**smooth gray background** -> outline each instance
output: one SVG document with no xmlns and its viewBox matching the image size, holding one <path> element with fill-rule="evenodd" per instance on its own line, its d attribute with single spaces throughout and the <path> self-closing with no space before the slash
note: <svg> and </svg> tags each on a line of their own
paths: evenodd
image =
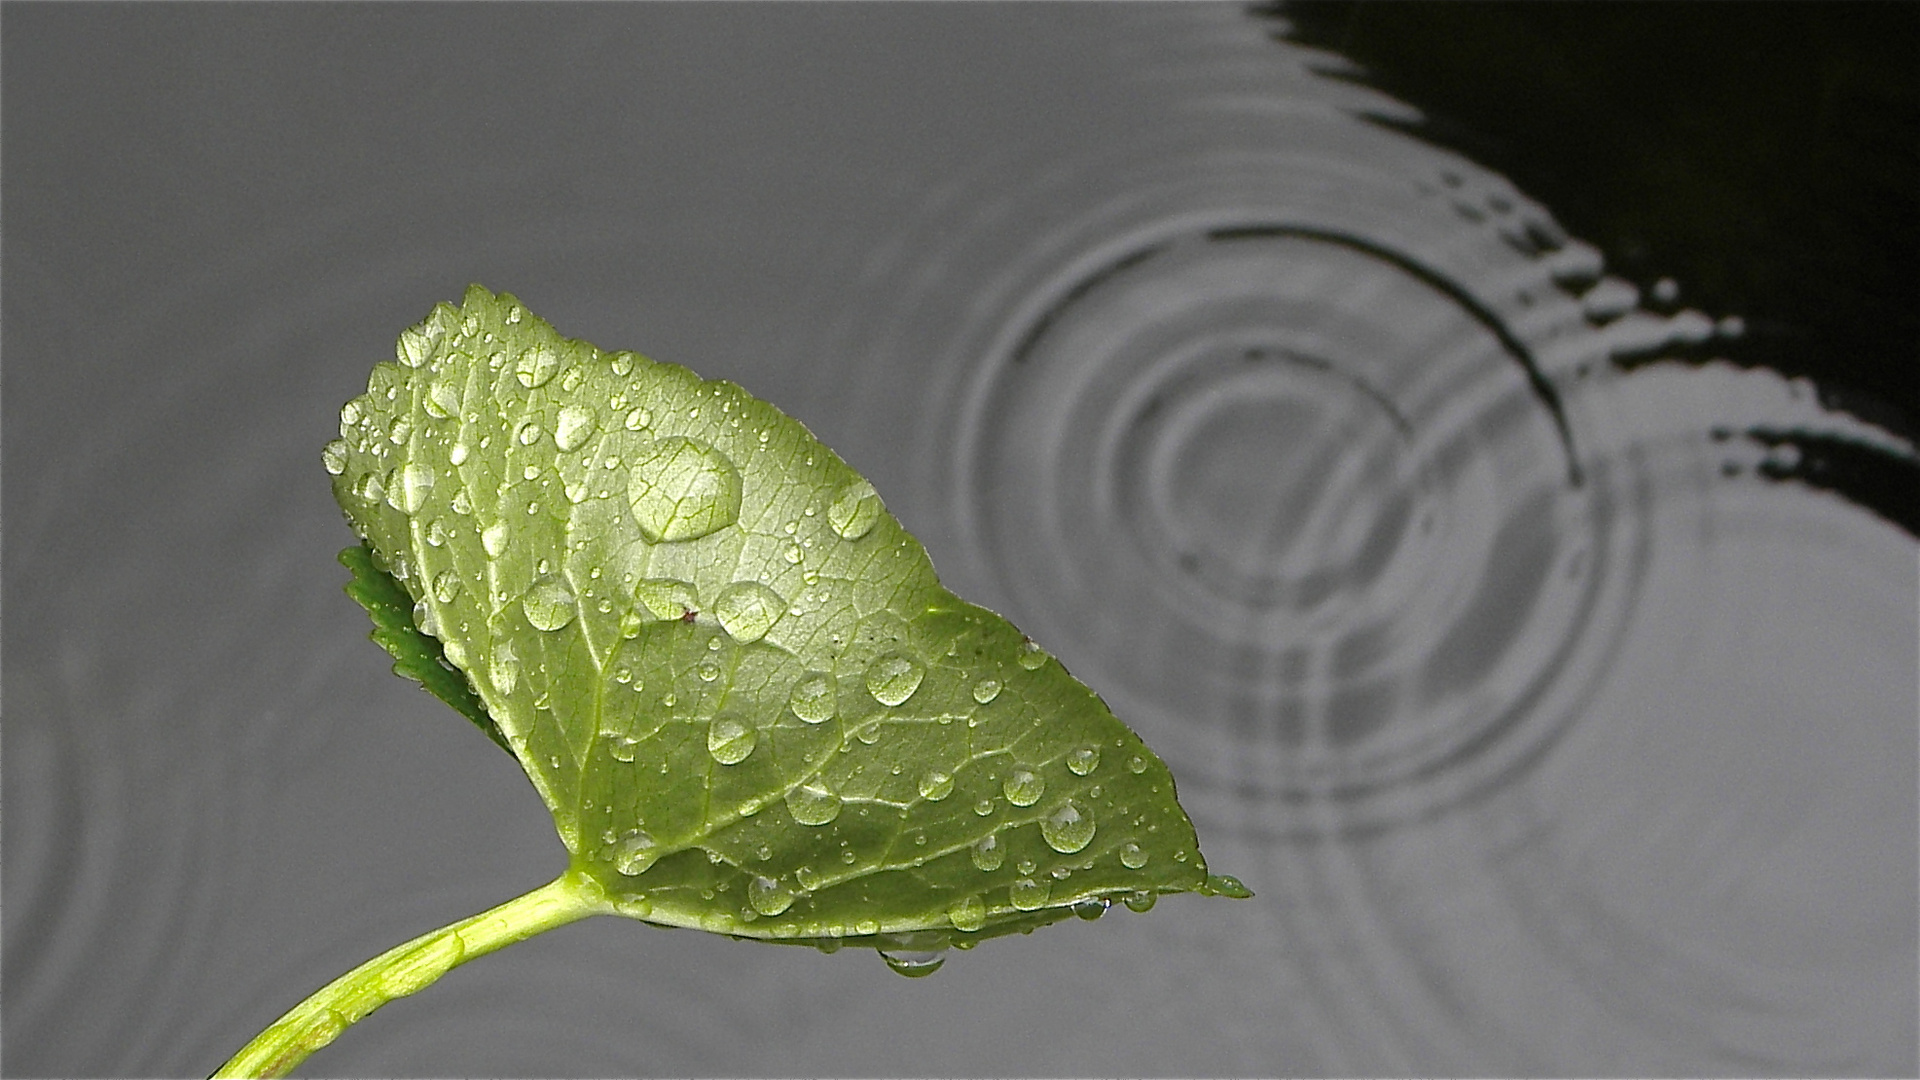
<svg viewBox="0 0 1920 1080">
<path fill-rule="evenodd" d="M 12 1075 L 203 1075 L 303 994 L 387 946 L 545 882 L 563 861 L 544 810 L 513 763 L 443 706 L 389 675 L 332 557 L 351 538 L 330 498 L 318 450 L 397 332 L 473 280 L 515 293 L 564 332 L 733 379 L 792 413 L 872 479 L 957 591 L 1005 611 L 1097 689 L 1172 763 L 1212 864 L 1260 893 L 1245 904 L 1182 898 L 958 955 L 934 978 L 903 982 L 871 955 L 768 948 L 603 919 L 568 927 L 466 967 L 355 1027 L 307 1066 L 327 1075 L 865 1074 L 1912 1074 L 1915 1070 L 1916 561 L 1911 537 L 1833 496 L 1751 479 L 1760 451 L 1714 442 L 1712 427 L 1777 421 L 1899 442 L 1823 411 L 1804 384 L 1707 365 L 1608 372 L 1612 350 L 1710 339 L 1721 312 L 1644 315 L 1575 240 L 1527 253 L 1504 220 L 1553 234 L 1551 211 L 1458 156 L 1358 121 L 1352 109 L 1408 110 L 1311 70 L 1337 62 L 1277 43 L 1235 6 L 13 6 L 5 7 L 5 1070 Z M 1141 370 L 1075 365 L 1153 339 L 1159 321 L 1204 342 L 1243 317 L 1336 365 L 1201 371 L 1182 400 L 1198 420 L 1137 516 L 1047 518 L 1080 496 L 1078 461 L 1106 462 L 1069 405 L 1130 388 Z M 1442 524 L 1350 603 L 1239 609 L 1231 589 L 1181 581 L 1137 523 L 1168 512 L 1225 578 L 1353 549 L 1336 510 L 1387 505 L 1407 483 Z M 1230 250 L 1190 239 L 1212 227 L 1270 220 L 1309 225 L 1418 257 L 1503 319 L 1562 393 L 1589 485 L 1567 490 L 1561 444 L 1510 358 L 1440 294 L 1353 247 L 1283 239 Z M 1479 710 L 1514 721 L 1469 767 L 1350 798 L 1338 781 L 1452 738 Z M 1428 404 L 1402 434 L 1439 464 L 1360 469 L 1334 500 L 1317 483 L 1397 437 L 1371 412 L 1341 420 L 1363 382 Z M 1062 296 L 1080 299 L 1034 348 L 1079 382 L 1008 373 L 1010 349 Z M 1106 291 L 1073 287 L 1137 243 L 1165 242 L 1194 268 L 1156 258 Z M 1342 658 L 1301 677 L 1287 665 L 1329 641 Z M 1430 710 L 1395 693 L 1460 675 Z"/>
</svg>

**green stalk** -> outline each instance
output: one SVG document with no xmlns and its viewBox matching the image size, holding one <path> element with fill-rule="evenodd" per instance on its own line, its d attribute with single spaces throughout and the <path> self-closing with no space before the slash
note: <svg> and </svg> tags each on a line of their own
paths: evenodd
<svg viewBox="0 0 1920 1080">
<path fill-rule="evenodd" d="M 405 942 L 364 963 L 320 989 L 268 1027 L 215 1073 L 214 1077 L 283 1077 L 351 1025 L 390 1001 L 425 988 L 458 965 L 550 929 L 610 910 L 600 886 L 581 870 L 570 869 L 550 883 L 489 910 Z"/>
</svg>

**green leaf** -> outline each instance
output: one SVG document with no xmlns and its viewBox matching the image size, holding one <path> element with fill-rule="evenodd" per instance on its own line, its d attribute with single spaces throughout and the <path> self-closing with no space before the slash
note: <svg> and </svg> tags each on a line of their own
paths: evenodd
<svg viewBox="0 0 1920 1080">
<path fill-rule="evenodd" d="M 1142 910 L 1164 892 L 1245 893 L 1232 879 L 1210 877 L 1166 766 L 1089 690 L 1004 619 L 943 589 L 923 549 L 887 511 L 874 489 L 797 422 L 727 382 L 704 381 L 684 368 L 563 338 L 510 296 L 472 287 L 459 308 L 443 304 L 399 339 L 395 362 L 378 364 L 324 455 L 339 503 L 399 591 L 383 591 L 376 565 L 350 552 L 354 587 L 400 669 L 483 726 L 517 757 L 551 812 L 575 869 L 599 884 L 612 910 L 651 922 L 827 948 L 851 941 L 917 951 L 1024 930 L 1121 899 Z"/>
</svg>

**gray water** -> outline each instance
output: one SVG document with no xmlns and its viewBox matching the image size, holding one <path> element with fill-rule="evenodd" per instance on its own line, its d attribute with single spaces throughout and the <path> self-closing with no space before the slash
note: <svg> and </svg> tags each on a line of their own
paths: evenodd
<svg viewBox="0 0 1920 1080">
<path fill-rule="evenodd" d="M 1663 360 L 1738 342 L 1747 313 L 1690 309 L 1683 280 L 1646 299 L 1527 194 L 1466 157 L 1361 118 L 1414 110 L 1326 72 L 1338 59 L 1274 41 L 1236 7 L 9 7 L 6 12 L 4 1069 L 11 1075 L 202 1075 L 310 990 L 388 946 L 545 882 L 565 856 L 516 765 L 444 706 L 389 675 L 331 555 L 352 539 L 331 501 L 318 450 L 397 332 L 473 280 L 514 293 L 566 333 L 734 380 L 798 417 L 872 480 L 957 593 L 1004 612 L 1095 689 L 1169 761 L 1212 864 L 1257 892 L 1245 903 L 1179 898 L 955 955 L 935 977 L 903 982 L 870 953 L 777 949 L 601 918 L 473 963 L 353 1028 L 307 1064 L 323 1075 L 879 1074 L 1912 1074 L 1916 1069 L 1919 570 L 1914 537 L 1834 493 L 1766 480 L 1794 451 L 1722 434 L 1757 429 L 1828 434 L 1910 462 L 1905 440 L 1825 407 L 1812 384 L 1726 364 Z"/>
</svg>

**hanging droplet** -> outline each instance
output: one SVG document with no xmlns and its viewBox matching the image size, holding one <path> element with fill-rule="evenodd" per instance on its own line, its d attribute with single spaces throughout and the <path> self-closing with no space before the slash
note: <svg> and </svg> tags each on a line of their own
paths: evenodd
<svg viewBox="0 0 1920 1080">
<path fill-rule="evenodd" d="M 1043 879 L 1037 881 L 1030 878 L 1022 878 L 1015 881 L 1009 889 L 1009 902 L 1018 910 L 1031 911 L 1045 906 L 1050 896 L 1051 882 Z"/>
<path fill-rule="evenodd" d="M 1006 850 L 997 833 L 986 836 L 972 844 L 969 851 L 970 859 L 976 868 L 984 872 L 991 872 L 999 869 L 1005 861 Z"/>
<path fill-rule="evenodd" d="M 596 419 L 591 411 L 577 404 L 564 405 L 558 414 L 554 437 L 556 445 L 562 451 L 571 452 L 583 446 L 596 431 Z"/>
<path fill-rule="evenodd" d="M 729 635 L 743 645 L 762 639 L 785 614 L 786 600 L 771 588 L 758 582 L 745 581 L 731 584 L 715 598 L 713 606 L 714 615 Z"/>
<path fill-rule="evenodd" d="M 888 653 L 874 660 L 867 669 L 865 679 L 868 690 L 876 700 L 887 706 L 898 706 L 913 696 L 924 678 L 926 668 L 917 661 L 900 653 Z"/>
<path fill-rule="evenodd" d="M 1040 826 L 1043 837 L 1050 847 L 1063 854 L 1072 854 L 1084 849 L 1091 841 L 1097 829 L 1090 813 L 1068 800 L 1040 822 Z"/>
<path fill-rule="evenodd" d="M 437 636 L 439 632 L 439 623 L 432 606 L 423 600 L 414 604 L 412 611 L 413 622 L 422 633 L 432 636 Z"/>
<path fill-rule="evenodd" d="M 870 532 L 879 519 L 883 509 L 882 502 L 870 483 L 860 479 L 842 490 L 828 509 L 828 520 L 835 532 L 844 539 L 851 541 L 860 539 Z"/>
<path fill-rule="evenodd" d="M 832 718 L 836 711 L 836 686 L 834 676 L 824 672 L 813 672 L 796 681 L 790 694 L 789 701 L 790 709 L 803 721 L 810 724 L 818 724 Z"/>
<path fill-rule="evenodd" d="M 1076 916 L 1085 921 L 1094 921 L 1099 919 L 1106 911 L 1112 902 L 1104 898 L 1087 898 L 1075 902 L 1071 905 L 1071 909 Z"/>
<path fill-rule="evenodd" d="M 552 577 L 543 577 L 535 582 L 522 599 L 522 609 L 529 623 L 539 630 L 556 631 L 566 626 L 574 619 L 576 612 L 574 595 L 562 581 Z"/>
<path fill-rule="evenodd" d="M 975 895 L 964 898 L 948 908 L 948 917 L 955 928 L 964 932 L 978 931 L 984 924 L 986 919 L 986 907 L 980 896 Z"/>
<path fill-rule="evenodd" d="M 1128 842 L 1119 849 L 1119 857 L 1122 864 L 1130 869 L 1138 869 L 1144 867 L 1149 860 L 1149 854 L 1136 843 Z"/>
<path fill-rule="evenodd" d="M 937 971 L 945 962 L 944 952 L 916 950 L 892 950 L 883 948 L 878 951 L 891 970 L 903 976 L 913 978 L 925 977 Z"/>
<path fill-rule="evenodd" d="M 988 704 L 995 700 L 1000 692 L 1002 684 L 997 679 L 986 678 L 976 683 L 972 689 L 972 695 L 975 701 L 983 705 Z"/>
<path fill-rule="evenodd" d="M 1045 793 L 1045 780 L 1033 771 L 1025 768 L 1014 768 L 1003 782 L 1003 794 L 1012 805 L 1023 807 L 1032 805 Z"/>
<path fill-rule="evenodd" d="M 682 436 L 671 436 L 654 441 L 638 454 L 629 473 L 628 499 L 633 515 L 647 540 L 654 543 L 686 541 L 707 536 L 738 521 L 743 486 L 738 470 L 724 454 L 706 443 Z"/>
<path fill-rule="evenodd" d="M 921 796 L 927 800 L 936 802 L 944 799 L 952 792 L 954 785 L 954 777 L 947 772 L 937 769 L 931 769 L 924 773 L 919 780 L 918 789 Z"/>
<path fill-rule="evenodd" d="M 710 723 L 707 743 L 710 754 L 718 762 L 724 765 L 733 765 L 745 760 L 752 752 L 757 742 L 758 734 L 756 729 L 734 718 L 722 716 L 716 718 Z"/>
<path fill-rule="evenodd" d="M 774 879 L 756 876 L 749 883 L 747 889 L 750 906 L 762 916 L 772 917 L 782 914 L 792 905 L 794 898 L 791 892 Z"/>
<path fill-rule="evenodd" d="M 803 784 L 789 791 L 784 800 L 786 807 L 795 821 L 803 825 L 816 826 L 828 824 L 838 817 L 842 808 L 842 801 L 839 795 L 814 784 Z"/>
<path fill-rule="evenodd" d="M 1101 752 L 1095 747 L 1084 747 L 1072 751 L 1067 755 L 1066 762 L 1070 771 L 1077 775 L 1084 776 L 1089 775 L 1097 769 Z"/>
<path fill-rule="evenodd" d="M 1157 901 L 1157 893 L 1141 890 L 1128 895 L 1123 901 L 1130 910 L 1137 912 L 1143 912 L 1150 911 L 1155 905 Z"/>
</svg>

